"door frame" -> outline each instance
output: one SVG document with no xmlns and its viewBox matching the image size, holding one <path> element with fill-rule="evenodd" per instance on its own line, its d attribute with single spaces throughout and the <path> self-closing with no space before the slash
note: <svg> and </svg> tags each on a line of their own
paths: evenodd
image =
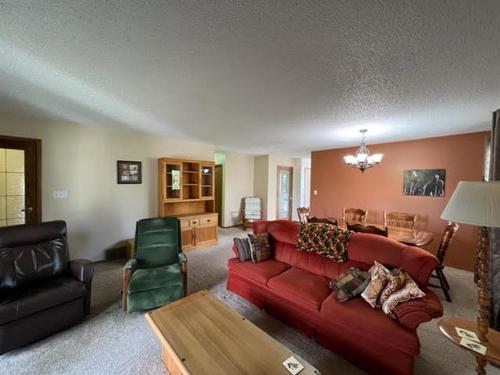
<svg viewBox="0 0 500 375">
<path fill-rule="evenodd" d="M 218 226 L 223 227 L 223 223 L 224 197 L 224 164 L 215 164 L 214 169 L 214 189 L 215 209 L 217 210 L 218 218 Z M 221 176 L 220 187 L 220 192 L 219 197 L 217 193 L 218 185 L 216 176 L 218 176 L 216 172 L 219 168 Z M 218 197 L 220 200 L 220 208 L 217 203 Z"/>
<path fill-rule="evenodd" d="M 287 166 L 277 165 L 277 177 L 276 182 L 277 180 L 276 191 L 276 219 L 284 219 L 279 217 L 279 207 L 280 185 L 280 171 L 284 170 L 288 170 L 290 175 L 289 184 L 289 196 L 288 203 L 289 207 L 288 214 L 288 220 L 292 220 L 293 196 L 293 166 Z"/>
<path fill-rule="evenodd" d="M 300 204 L 306 207 L 310 207 L 311 197 L 311 180 L 312 182 L 311 175 L 311 167 L 304 167 L 303 170 L 303 185 L 302 189 L 301 194 L 303 200 L 304 201 Z M 307 191 L 306 186 L 309 185 L 309 191 Z M 309 201 L 307 205 L 306 203 L 307 199 Z"/>
<path fill-rule="evenodd" d="M 34 181 L 25 181 L 25 185 L 29 185 L 33 183 L 35 190 L 34 198 L 35 202 L 30 202 L 33 208 L 35 213 L 33 217 L 31 218 L 33 223 L 41 223 L 42 213 L 42 188 L 41 145 L 41 140 L 39 139 L 28 138 L 8 136 L 0 135 L 0 148 L 13 149 L 21 149 L 25 150 L 25 155 L 27 147 L 31 147 L 34 152 L 35 158 Z M 25 175 L 30 160 L 25 157 Z"/>
</svg>

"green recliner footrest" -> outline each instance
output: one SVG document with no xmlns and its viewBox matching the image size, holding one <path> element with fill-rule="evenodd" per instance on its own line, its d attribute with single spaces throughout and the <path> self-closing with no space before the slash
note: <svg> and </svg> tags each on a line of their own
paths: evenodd
<svg viewBox="0 0 500 375">
<path fill-rule="evenodd" d="M 147 310 L 162 306 L 179 299 L 184 296 L 183 287 L 178 285 L 173 285 L 173 286 L 141 292 L 138 292 L 133 294 L 129 294 L 127 308 L 127 312 L 140 311 Z"/>
</svg>

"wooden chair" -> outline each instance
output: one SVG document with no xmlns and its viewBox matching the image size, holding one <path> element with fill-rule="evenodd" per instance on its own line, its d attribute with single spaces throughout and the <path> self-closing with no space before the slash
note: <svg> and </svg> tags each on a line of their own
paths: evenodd
<svg viewBox="0 0 500 375">
<path fill-rule="evenodd" d="M 310 209 L 307 207 L 298 207 L 297 210 L 299 221 L 301 223 L 306 223 L 309 221 L 310 213 Z"/>
<path fill-rule="evenodd" d="M 368 233 L 372 234 L 379 235 L 386 237 L 388 236 L 388 231 L 387 227 L 384 227 L 384 229 L 382 229 L 376 226 L 372 225 L 355 224 L 351 224 L 347 223 L 347 229 L 355 232 Z"/>
<path fill-rule="evenodd" d="M 343 208 L 342 213 L 342 219 L 344 224 L 360 224 L 365 225 L 368 212 L 367 210 L 358 209 L 354 208 Z"/>
<path fill-rule="evenodd" d="M 446 278 L 444 274 L 444 262 L 449 246 L 459 227 L 458 224 L 452 222 L 448 222 L 444 232 L 436 255 L 438 259 L 439 263 L 431 276 L 439 280 L 440 285 L 429 284 L 429 286 L 442 289 L 446 299 L 448 302 L 452 302 L 451 298 L 449 293 L 450 287 Z"/>
<path fill-rule="evenodd" d="M 244 228 L 250 228 L 253 226 L 253 222 L 260 220 L 262 220 L 262 202 L 261 198 L 257 197 L 246 197 L 242 198 L 241 211 L 241 217 Z"/>
<path fill-rule="evenodd" d="M 338 219 L 332 218 L 325 218 L 311 217 L 308 219 L 308 223 L 322 223 L 329 224 L 337 226 L 338 225 L 337 220 Z"/>
<path fill-rule="evenodd" d="M 386 212 L 384 209 L 383 219 L 384 217 L 384 226 L 387 227 L 399 228 L 414 229 L 418 215 L 398 212 Z"/>
</svg>

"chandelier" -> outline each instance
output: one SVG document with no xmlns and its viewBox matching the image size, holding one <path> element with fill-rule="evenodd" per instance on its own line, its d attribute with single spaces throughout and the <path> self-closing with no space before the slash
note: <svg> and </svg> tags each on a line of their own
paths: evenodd
<svg viewBox="0 0 500 375">
<path fill-rule="evenodd" d="M 379 164 L 383 158 L 383 154 L 379 153 L 370 155 L 368 148 L 366 146 L 366 135 L 367 129 L 361 129 L 360 132 L 362 135 L 361 145 L 357 151 L 356 150 L 356 155 L 348 155 L 344 156 L 344 160 L 346 165 L 351 166 L 358 169 L 362 172 L 367 169 Z"/>
</svg>

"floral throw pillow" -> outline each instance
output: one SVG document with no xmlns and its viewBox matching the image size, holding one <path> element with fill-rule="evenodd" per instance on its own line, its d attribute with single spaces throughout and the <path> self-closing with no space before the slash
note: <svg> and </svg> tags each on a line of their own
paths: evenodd
<svg viewBox="0 0 500 375">
<path fill-rule="evenodd" d="M 389 280 L 390 276 L 390 271 L 381 264 L 375 261 L 373 266 L 368 271 L 371 277 L 371 281 L 361 295 L 364 300 L 373 308 L 379 306 L 379 297 L 382 292 L 386 286 Z"/>
<path fill-rule="evenodd" d="M 254 263 L 258 263 L 265 260 L 272 258 L 272 254 L 269 236 L 268 233 L 263 233 L 255 235 L 248 234 L 250 244 L 251 252 L 251 258 Z"/>
<path fill-rule="evenodd" d="M 389 297 L 391 295 L 405 286 L 407 279 L 407 273 L 403 269 L 397 268 L 391 271 L 387 284 L 383 290 L 380 295 L 379 302 L 382 305 Z"/>
<path fill-rule="evenodd" d="M 415 299 L 425 297 L 425 292 L 421 291 L 415 281 L 404 271 L 406 279 L 406 283 L 404 287 L 395 292 L 389 296 L 382 306 L 384 313 L 391 316 L 392 318 L 397 319 L 397 315 L 393 312 L 398 304 L 409 301 Z"/>
<path fill-rule="evenodd" d="M 314 252 L 327 257 L 336 262 L 341 263 L 347 261 L 347 253 L 349 241 L 352 233 L 351 231 L 344 231 L 336 226 L 328 223 L 301 223 L 296 246 L 298 250 L 310 252 Z"/>
</svg>

